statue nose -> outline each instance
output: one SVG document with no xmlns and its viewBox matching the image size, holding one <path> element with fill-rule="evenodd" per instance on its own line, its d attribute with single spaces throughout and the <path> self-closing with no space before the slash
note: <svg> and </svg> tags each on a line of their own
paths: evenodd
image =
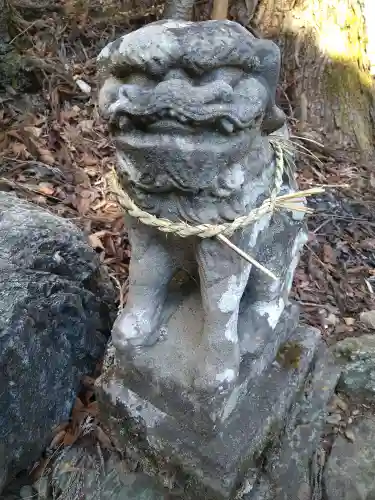
<svg viewBox="0 0 375 500">
<path fill-rule="evenodd" d="M 172 78 L 161 82 L 155 87 L 155 96 L 166 98 L 170 100 L 189 102 L 193 105 L 201 105 L 213 103 L 215 101 L 219 101 L 223 103 L 233 101 L 233 88 L 225 82 L 221 81 L 212 82 L 205 85 L 194 85 L 184 79 L 178 78 Z"/>
<path fill-rule="evenodd" d="M 180 68 L 171 68 L 166 74 L 164 78 L 164 81 L 171 80 L 175 80 L 173 79 L 186 81 L 192 83 L 193 81 L 191 77 L 189 76 L 187 72 Z"/>
</svg>

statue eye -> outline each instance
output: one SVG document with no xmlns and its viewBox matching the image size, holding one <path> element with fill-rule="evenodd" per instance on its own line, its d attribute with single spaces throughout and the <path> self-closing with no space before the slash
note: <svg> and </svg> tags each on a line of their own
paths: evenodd
<svg viewBox="0 0 375 500">
<path fill-rule="evenodd" d="M 164 78 L 164 81 L 174 79 L 186 80 L 190 80 L 190 78 L 186 71 L 180 68 L 171 68 L 166 74 Z"/>
<path fill-rule="evenodd" d="M 242 69 L 235 67 L 223 67 L 221 68 L 217 68 L 211 71 L 205 73 L 199 80 L 199 84 L 202 85 L 216 81 L 223 81 L 233 87 L 239 82 L 244 75 L 244 73 Z"/>
<path fill-rule="evenodd" d="M 153 78 L 145 73 L 143 73 L 136 72 L 130 74 L 126 77 L 121 80 L 125 84 L 132 85 L 136 85 L 142 87 L 154 87 L 158 82 Z"/>
<path fill-rule="evenodd" d="M 114 69 L 113 74 L 122 84 L 135 85 L 142 87 L 154 87 L 159 81 L 152 76 L 145 72 L 136 68 L 132 68 L 128 66 L 119 66 Z"/>
</svg>

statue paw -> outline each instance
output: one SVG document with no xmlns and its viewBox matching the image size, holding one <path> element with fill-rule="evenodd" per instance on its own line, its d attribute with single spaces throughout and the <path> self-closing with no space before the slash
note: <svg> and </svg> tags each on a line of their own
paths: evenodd
<svg viewBox="0 0 375 500">
<path fill-rule="evenodd" d="M 118 317 L 115 322 L 112 329 L 112 339 L 114 347 L 120 351 L 124 351 L 132 347 L 137 347 L 149 344 L 149 341 L 155 331 L 157 325 L 157 321 L 150 318 L 146 318 L 144 312 L 128 311 L 124 310 Z"/>
</svg>

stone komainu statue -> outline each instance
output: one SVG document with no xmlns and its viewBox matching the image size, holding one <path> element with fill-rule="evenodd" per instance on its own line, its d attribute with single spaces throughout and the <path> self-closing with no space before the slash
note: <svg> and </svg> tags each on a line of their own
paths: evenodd
<svg viewBox="0 0 375 500">
<path fill-rule="evenodd" d="M 273 42 L 257 38 L 239 24 L 229 21 L 188 22 L 192 5 L 190 1 L 167 4 L 164 20 L 152 23 L 109 44 L 102 51 L 98 59 L 103 80 L 99 98 L 100 113 L 109 121 L 117 152 L 117 174 L 123 188 L 138 207 L 152 215 L 174 221 L 184 221 L 192 225 L 225 223 L 247 214 L 269 196 L 275 181 L 275 154 L 268 135 L 286 133 L 285 116 L 274 102 L 280 67 L 280 51 Z M 286 304 L 300 250 L 306 239 L 306 232 L 299 213 L 285 212 L 265 215 L 254 223 L 235 232 L 230 238 L 234 244 L 255 257 L 279 278 L 274 281 L 214 238 L 168 236 L 132 217 L 127 217 L 132 253 L 130 268 L 128 301 L 113 327 L 113 342 L 119 352 L 130 352 L 136 347 L 153 345 L 159 337 L 169 299 L 168 288 L 172 278 L 180 268 L 197 274 L 203 318 L 198 347 L 193 357 L 186 382 L 199 390 L 220 391 L 230 388 L 237 380 L 242 359 L 252 355 L 275 327 Z M 293 173 L 283 175 L 281 194 L 296 191 Z"/>
</svg>

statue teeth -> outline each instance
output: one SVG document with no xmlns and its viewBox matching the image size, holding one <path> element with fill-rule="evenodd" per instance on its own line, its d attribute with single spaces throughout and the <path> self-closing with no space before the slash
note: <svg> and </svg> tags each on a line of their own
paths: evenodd
<svg viewBox="0 0 375 500">
<path fill-rule="evenodd" d="M 234 129 L 234 125 L 228 120 L 224 118 L 220 120 L 221 125 L 224 129 L 225 131 L 229 133 L 233 133 Z"/>
</svg>

